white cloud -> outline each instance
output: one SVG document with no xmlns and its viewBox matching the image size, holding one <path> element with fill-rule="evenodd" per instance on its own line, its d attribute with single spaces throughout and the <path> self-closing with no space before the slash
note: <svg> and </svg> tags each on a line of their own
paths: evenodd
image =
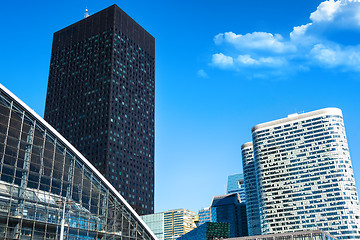
<svg viewBox="0 0 360 240">
<path fill-rule="evenodd" d="M 235 48 L 240 50 L 245 49 L 264 50 L 279 53 L 285 52 L 293 50 L 293 46 L 289 45 L 288 42 L 284 41 L 283 37 L 279 34 L 274 35 L 270 33 L 262 32 L 258 32 L 248 33 L 244 35 L 238 34 L 231 32 L 227 32 L 225 33 L 221 33 L 215 36 L 214 40 L 215 44 L 219 44 L 228 43 L 235 47 Z"/>
<path fill-rule="evenodd" d="M 311 51 L 311 53 L 316 60 L 329 66 L 338 65 L 339 57 L 339 52 L 338 50 L 336 51 L 333 49 L 326 47 L 322 44 L 316 44 Z"/>
<path fill-rule="evenodd" d="M 329 22 L 333 21 L 337 12 L 340 9 L 341 5 L 341 1 L 328 0 L 330 1 L 325 1 L 321 3 L 320 4 L 315 12 L 311 13 L 310 18 L 313 22 L 325 22 L 323 21 Z"/>
<path fill-rule="evenodd" d="M 303 43 L 310 43 L 309 39 L 306 40 L 308 41 L 303 41 L 305 36 L 308 38 L 309 38 L 309 36 L 306 36 L 307 29 L 311 27 L 312 23 L 309 23 L 304 25 L 299 26 L 295 26 L 290 34 L 290 40 L 295 44 L 294 42 L 299 42 L 299 40 Z"/>
<path fill-rule="evenodd" d="M 318 7 L 317 10 L 310 15 L 310 20 L 319 28 L 324 27 L 322 28 L 343 29 L 355 29 L 360 30 L 360 0 L 336 0 L 338 1 L 330 0 L 322 2 Z"/>
<path fill-rule="evenodd" d="M 218 53 L 220 54 L 213 54 L 212 59 L 212 64 L 218 67 L 223 68 L 228 68 L 233 66 L 234 62 L 233 58 L 231 56 L 227 56 L 222 53 Z"/>
<path fill-rule="evenodd" d="M 201 69 L 197 71 L 197 76 L 203 78 L 208 78 L 208 74 L 202 69 Z"/>
<path fill-rule="evenodd" d="M 241 64 L 239 65 L 255 66 L 259 66 L 278 67 L 283 65 L 287 63 L 283 59 L 274 57 L 261 57 L 258 59 L 253 58 L 249 55 L 239 55 L 237 58 L 237 63 Z"/>
<path fill-rule="evenodd" d="M 279 69 L 286 65 L 291 67 L 285 69 L 291 69 L 295 71 L 300 71 L 298 66 L 302 66 L 301 69 L 308 69 L 316 65 L 331 68 L 339 67 L 346 70 L 355 71 L 360 71 L 360 42 L 356 41 L 360 36 L 360 0 L 326 0 L 319 4 L 316 10 L 310 14 L 309 22 L 299 26 L 294 26 L 293 30 L 285 38 L 280 34 L 275 34 L 264 32 L 255 32 L 243 34 L 237 34 L 233 32 L 220 33 L 214 37 L 215 44 L 227 52 L 227 54 L 219 53 L 213 55 L 212 60 L 213 65 L 222 68 L 230 68 L 236 70 L 247 68 L 259 68 L 264 67 L 268 68 Z"/>
<path fill-rule="evenodd" d="M 356 71 L 360 71 L 360 46 L 351 47 L 345 48 L 347 49 L 342 48 L 338 45 L 328 46 L 321 44 L 316 44 L 310 52 L 314 60 L 326 67 L 334 67 L 341 66 L 347 69 L 351 69 Z"/>
<path fill-rule="evenodd" d="M 249 65 L 253 65 L 258 64 L 258 61 L 250 57 L 252 56 L 249 55 L 239 55 L 238 58 L 238 60 L 240 64 Z"/>
</svg>

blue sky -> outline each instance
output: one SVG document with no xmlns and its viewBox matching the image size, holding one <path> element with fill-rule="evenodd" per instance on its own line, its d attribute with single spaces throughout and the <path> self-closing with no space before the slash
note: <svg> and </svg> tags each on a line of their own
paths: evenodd
<svg viewBox="0 0 360 240">
<path fill-rule="evenodd" d="M 319 1 L 315 0 L 291 1 L 276 0 L 270 1 L 209 0 L 189 1 L 146 1 L 142 0 L 122 1 L 44 1 L 38 1 L 6 1 L 2 3 L 0 49 L 0 82 L 43 117 L 52 39 L 54 32 L 83 18 L 85 8 L 94 13 L 115 3 L 126 12 L 156 38 L 156 169 L 155 208 L 156 212 L 179 208 L 187 208 L 194 211 L 210 205 L 213 196 L 225 193 L 227 176 L 242 171 L 240 146 L 251 139 L 251 126 L 280 118 L 296 112 L 311 111 L 326 107 L 342 108 L 357 185 L 360 189 L 360 126 L 357 122 L 360 118 L 360 1 Z"/>
</svg>

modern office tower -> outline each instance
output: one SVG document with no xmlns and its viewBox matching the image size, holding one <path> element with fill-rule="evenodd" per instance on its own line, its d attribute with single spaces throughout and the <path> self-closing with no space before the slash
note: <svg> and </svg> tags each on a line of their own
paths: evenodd
<svg viewBox="0 0 360 240">
<path fill-rule="evenodd" d="M 59 239 L 62 232 L 65 239 L 121 239 L 156 240 L 156 237 L 131 207 L 118 192 L 91 163 L 53 128 L 7 89 L 0 84 L 0 157 L 1 161 L 0 170 L 0 239 Z"/>
<path fill-rule="evenodd" d="M 245 203 L 246 202 L 245 191 L 244 180 L 244 176 L 241 172 L 241 174 L 236 174 L 228 176 L 227 190 L 227 194 L 232 193 L 239 193 L 241 201 L 241 202 Z"/>
<path fill-rule="evenodd" d="M 181 237 L 177 238 L 177 240 L 211 240 L 229 238 L 230 236 L 230 224 L 228 223 L 207 222 L 206 222 L 200 226 L 181 236 Z"/>
<path fill-rule="evenodd" d="M 336 108 L 327 108 L 307 113 L 290 115 L 286 118 L 257 125 L 252 128 L 254 152 L 259 190 L 262 234 L 269 234 L 314 229 L 318 229 L 328 232 L 339 239 L 360 238 L 360 209 L 346 135 L 341 110 Z"/>
<path fill-rule="evenodd" d="M 45 110 L 45 119 L 73 145 L 98 169 L 134 208 L 140 215 L 153 213 L 154 209 L 154 122 L 155 78 L 155 42 L 154 38 L 117 6 L 114 5 L 54 33 Z"/>
<path fill-rule="evenodd" d="M 198 214 L 199 220 L 199 225 L 204 224 L 206 222 L 211 222 L 211 208 L 209 207 L 207 208 L 206 208 L 199 210 Z"/>
<path fill-rule="evenodd" d="M 247 216 L 248 232 L 249 236 L 260 235 L 261 233 L 260 217 L 259 206 L 259 200 L 258 187 L 256 175 L 256 167 L 253 154 L 253 146 L 252 142 L 248 142 L 241 146 L 243 166 L 244 176 L 244 181 L 246 196 L 246 210 Z"/>
<path fill-rule="evenodd" d="M 145 215 L 141 216 L 145 223 L 146 223 L 159 239 L 170 240 L 175 239 L 185 234 L 190 231 L 196 227 L 195 222 L 196 216 L 197 216 L 195 212 L 190 211 L 186 209 L 177 209 L 175 210 L 171 210 L 160 213 Z"/>
<path fill-rule="evenodd" d="M 234 193 L 230 194 L 224 195 L 214 197 L 211 206 L 211 212 L 212 222 L 230 223 L 230 237 L 240 237 L 248 235 L 247 223 L 246 210 L 246 204 L 241 202 L 240 197 L 238 193 Z"/>
<path fill-rule="evenodd" d="M 270 240 L 336 240 L 338 239 L 331 235 L 330 234 L 320 230 L 310 230 L 308 231 L 300 231 L 284 233 L 275 234 L 271 234 L 252 236 L 235 238 L 231 238 L 231 240 L 265 240 L 263 239 Z"/>
<path fill-rule="evenodd" d="M 196 213 L 186 209 L 179 209 L 175 210 L 167 211 L 164 214 L 164 239 L 172 239 L 185 234 L 190 231 L 196 227 L 194 221 L 196 217 Z"/>
<path fill-rule="evenodd" d="M 157 213 L 146 215 L 142 215 L 141 217 L 143 220 L 148 226 L 159 240 L 164 240 L 164 212 L 160 212 L 162 213 Z"/>
</svg>

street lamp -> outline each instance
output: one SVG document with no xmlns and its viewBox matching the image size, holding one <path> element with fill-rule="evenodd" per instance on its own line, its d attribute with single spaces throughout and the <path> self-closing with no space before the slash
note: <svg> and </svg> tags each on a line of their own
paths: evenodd
<svg viewBox="0 0 360 240">
<path fill-rule="evenodd" d="M 70 200 L 57 200 L 56 202 L 59 206 L 63 205 L 63 209 L 61 222 L 60 239 L 61 240 L 65 239 L 64 238 L 64 232 L 65 216 L 65 208 L 66 204 L 69 205 L 71 205 L 73 202 Z"/>
</svg>

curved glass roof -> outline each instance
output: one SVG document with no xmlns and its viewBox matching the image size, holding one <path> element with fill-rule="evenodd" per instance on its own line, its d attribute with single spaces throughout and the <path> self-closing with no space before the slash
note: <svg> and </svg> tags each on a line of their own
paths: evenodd
<svg viewBox="0 0 360 240">
<path fill-rule="evenodd" d="M 151 231 L 143 221 L 125 200 L 105 178 L 98 172 L 94 166 L 50 125 L 7 89 L 0 84 L 0 153 L 1 161 L 0 184 L 0 237 L 28 239 L 38 238 L 49 239 L 58 239 L 60 232 L 60 224 L 62 217 L 63 209 L 65 205 L 65 239 L 158 239 Z"/>
</svg>

